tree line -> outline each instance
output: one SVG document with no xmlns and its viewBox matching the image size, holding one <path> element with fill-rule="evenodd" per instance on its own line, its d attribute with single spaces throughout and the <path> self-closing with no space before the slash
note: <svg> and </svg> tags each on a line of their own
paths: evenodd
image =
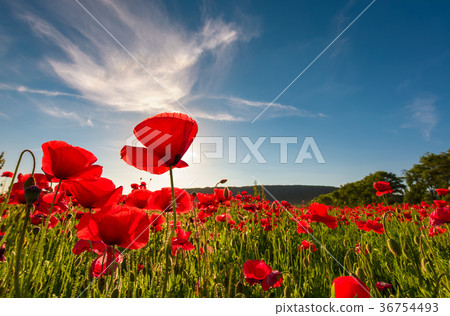
<svg viewBox="0 0 450 316">
<path fill-rule="evenodd" d="M 379 171 L 370 174 L 361 180 L 343 185 L 338 190 L 318 196 L 314 201 L 328 205 L 343 206 L 355 206 L 383 202 L 385 198 L 376 196 L 376 192 L 373 186 L 373 182 L 382 181 L 389 182 L 394 192 L 387 196 L 389 203 L 399 202 L 416 204 L 422 201 L 431 202 L 437 199 L 445 199 L 449 200 L 450 194 L 445 197 L 440 197 L 436 194 L 435 189 L 442 188 L 448 188 L 450 184 L 450 149 L 439 154 L 425 153 L 420 159 L 419 163 L 414 165 L 410 170 L 403 170 L 403 176 L 400 177 L 393 173 L 384 171 Z"/>
</svg>

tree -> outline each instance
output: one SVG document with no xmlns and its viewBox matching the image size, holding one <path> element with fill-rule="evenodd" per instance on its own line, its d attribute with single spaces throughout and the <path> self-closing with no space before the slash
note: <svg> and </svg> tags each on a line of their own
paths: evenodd
<svg viewBox="0 0 450 316">
<path fill-rule="evenodd" d="M 381 197 L 376 196 L 376 191 L 373 186 L 373 183 L 379 181 L 385 181 L 390 183 L 394 193 L 388 196 L 389 203 L 400 202 L 403 198 L 403 193 L 405 186 L 401 178 L 397 177 L 394 173 L 390 173 L 385 171 L 378 171 L 373 174 L 370 174 L 361 180 L 343 185 L 337 190 L 333 192 L 318 196 L 314 201 L 328 205 L 341 206 L 350 206 L 350 207 L 375 203 L 384 202 Z"/>
<path fill-rule="evenodd" d="M 422 156 L 419 163 L 414 165 L 410 170 L 404 172 L 406 183 L 408 186 L 408 190 L 406 193 L 406 201 L 413 203 L 419 203 L 422 201 L 430 201 L 434 199 L 438 199 L 434 190 L 437 188 L 446 188 L 449 186 L 450 176 L 450 149 L 446 152 L 442 152 L 439 154 L 427 153 Z"/>
<path fill-rule="evenodd" d="M 0 170 L 2 169 L 5 163 L 4 154 L 4 152 L 1 152 L 0 157 Z"/>
</svg>

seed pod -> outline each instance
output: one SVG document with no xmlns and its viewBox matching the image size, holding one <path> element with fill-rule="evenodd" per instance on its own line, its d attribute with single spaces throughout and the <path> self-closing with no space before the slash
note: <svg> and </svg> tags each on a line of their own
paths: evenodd
<svg viewBox="0 0 450 316">
<path fill-rule="evenodd" d="M 363 268 L 358 267 L 355 272 L 355 274 L 359 280 L 360 280 L 364 283 L 366 282 L 366 278 L 364 273 L 362 269 Z"/>
<path fill-rule="evenodd" d="M 111 295 L 112 298 L 118 298 L 119 296 L 119 289 L 116 288 Z"/>
<path fill-rule="evenodd" d="M 129 275 L 130 282 L 133 282 L 131 283 L 135 282 L 135 276 L 133 272 L 130 272 Z"/>
<path fill-rule="evenodd" d="M 244 287 L 242 283 L 243 282 L 238 282 L 235 287 L 235 293 L 236 297 L 239 293 L 243 293 Z"/>
<path fill-rule="evenodd" d="M 402 254 L 402 249 L 400 245 L 393 239 L 388 239 L 387 244 L 389 249 L 393 254 L 397 256 L 401 256 Z"/>
<path fill-rule="evenodd" d="M 33 228 L 32 231 L 34 235 L 38 235 L 40 231 L 41 228 L 37 226 Z"/>
</svg>

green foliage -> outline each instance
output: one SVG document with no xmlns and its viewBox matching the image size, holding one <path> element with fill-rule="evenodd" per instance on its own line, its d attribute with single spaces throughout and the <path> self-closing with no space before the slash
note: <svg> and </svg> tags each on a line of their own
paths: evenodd
<svg viewBox="0 0 450 316">
<path fill-rule="evenodd" d="M 370 174 L 361 180 L 343 185 L 337 190 L 333 192 L 318 196 L 314 201 L 328 205 L 341 206 L 353 206 L 370 204 L 383 202 L 383 198 L 376 196 L 376 191 L 373 186 L 373 183 L 379 181 L 385 181 L 390 183 L 394 193 L 387 197 L 391 202 L 402 201 L 402 194 L 405 187 L 401 178 L 397 177 L 395 174 L 383 171 L 378 171 L 373 174 Z"/>
<path fill-rule="evenodd" d="M 427 153 L 422 156 L 419 163 L 414 165 L 411 169 L 405 172 L 405 179 L 408 186 L 408 190 L 406 193 L 406 201 L 412 203 L 419 203 L 422 201 L 430 201 L 438 198 L 435 194 L 434 189 L 439 188 L 446 188 L 449 186 L 450 176 L 450 149 L 439 154 Z"/>
<path fill-rule="evenodd" d="M 439 275 L 450 272 L 448 264 L 450 259 L 448 235 L 444 234 L 431 237 L 423 236 L 420 227 L 427 224 L 427 219 L 419 220 L 419 226 L 411 222 L 388 221 L 388 228 L 404 251 L 401 256 L 396 256 L 389 251 L 385 235 L 362 231 L 353 224 L 341 225 L 332 230 L 319 223 L 311 223 L 316 240 L 312 240 L 307 234 L 296 234 L 297 227 L 287 212 L 281 212 L 277 226 L 271 231 L 266 231 L 257 223 L 249 222 L 245 232 L 235 229 L 230 230 L 227 224 L 210 220 L 198 227 L 199 239 L 190 238 L 196 247 L 205 248 L 203 255 L 196 250 L 180 253 L 175 257 L 171 257 L 173 269 L 169 275 L 168 296 L 176 297 L 330 297 L 332 282 L 336 277 L 354 273 L 358 267 L 364 275 L 373 297 L 450 297 L 449 281 L 444 278 L 437 294 L 435 284 Z M 71 252 L 76 240 L 76 208 L 68 212 L 74 215 L 47 232 L 44 242 L 40 243 L 44 229 L 33 233 L 33 225 L 27 223 L 20 276 L 23 296 L 41 298 L 50 297 L 77 297 L 88 298 L 111 297 L 160 297 L 164 276 L 166 231 L 151 233 L 148 245 L 140 250 L 120 250 L 124 257 L 115 274 L 93 280 L 89 275 L 90 263 L 98 256 L 91 252 L 85 252 L 77 256 Z M 6 262 L 0 262 L 0 297 L 15 297 L 13 278 L 19 232 L 24 219 L 23 206 L 11 206 L 8 211 L 9 216 L 2 221 L 2 232 L 6 232 L 2 240 L 6 246 Z M 263 292 L 260 285 L 250 286 L 244 279 L 242 268 L 245 260 L 263 260 L 273 268 L 283 273 L 283 286 Z M 241 216 L 246 221 L 255 216 L 234 204 L 227 209 L 234 220 Z M 316 243 L 317 251 L 298 250 L 298 246 L 303 239 Z M 192 214 L 180 215 L 180 220 L 187 231 L 197 230 L 188 219 Z M 393 288 L 379 293 L 374 284 L 379 281 L 391 283 Z M 360 245 L 360 249 L 371 249 L 368 254 L 354 252 L 356 243 Z M 417 218 L 417 210 L 411 209 L 413 216 Z M 138 271 L 138 265 L 143 265 L 143 270 Z M 327 250 L 321 249 L 318 240 Z M 337 261 L 332 258 L 327 251 L 331 253 Z"/>
</svg>

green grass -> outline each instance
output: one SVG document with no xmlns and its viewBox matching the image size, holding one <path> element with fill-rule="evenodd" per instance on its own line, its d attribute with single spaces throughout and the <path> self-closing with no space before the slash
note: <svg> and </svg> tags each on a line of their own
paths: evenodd
<svg viewBox="0 0 450 316">
<path fill-rule="evenodd" d="M 339 276 L 348 275 L 339 262 L 352 274 L 359 267 L 364 273 L 366 283 L 374 297 L 450 297 L 449 281 L 443 277 L 439 291 L 435 292 L 437 278 L 444 273 L 450 274 L 450 256 L 448 232 L 429 238 L 427 230 L 419 230 L 421 225 L 427 226 L 428 218 L 419 226 L 411 222 L 399 222 L 394 220 L 387 222 L 390 235 L 399 242 L 403 250 L 403 256 L 397 257 L 388 250 L 386 234 L 360 231 L 353 223 L 338 226 L 334 231 L 319 223 L 311 223 L 314 237 L 337 259 L 335 260 L 308 235 L 295 233 L 297 227 L 287 212 L 280 212 L 277 224 L 272 231 L 265 231 L 259 224 L 249 223 L 245 232 L 241 232 L 238 228 L 230 230 L 227 224 L 216 222 L 213 217 L 207 219 L 206 224 L 198 227 L 198 233 L 190 218 L 193 214 L 177 216 L 184 230 L 193 232 L 189 240 L 197 247 L 203 247 L 206 251 L 199 256 L 197 249 L 171 256 L 172 266 L 168 281 L 167 297 L 330 297 L 332 280 Z M 90 251 L 76 256 L 71 251 L 77 239 L 76 228 L 77 220 L 73 217 L 52 229 L 36 231 L 35 226 L 28 223 L 21 259 L 20 280 L 23 296 L 39 298 L 58 297 L 160 297 L 164 281 L 165 253 L 167 242 L 167 226 L 159 233 L 151 233 L 148 246 L 138 250 L 120 249 L 124 258 L 115 274 L 96 279 L 90 277 L 90 264 L 98 256 Z M 0 262 L 0 297 L 15 297 L 14 284 L 14 269 L 20 232 L 24 219 L 24 207 L 8 206 L 8 217 L 2 220 L 0 230 L 6 233 L 1 242 L 6 244 L 6 262 Z M 284 282 L 281 287 L 264 292 L 259 285 L 249 286 L 245 281 L 242 269 L 244 263 L 248 260 L 263 260 L 274 269 L 283 273 Z M 234 204 L 228 211 L 237 224 L 254 216 Z M 298 250 L 298 246 L 304 239 L 316 243 L 317 251 Z M 379 281 L 391 283 L 394 288 L 379 292 L 374 285 Z M 353 250 L 356 244 L 360 244 L 360 249 L 371 248 L 370 254 L 357 253 Z M 138 273 L 138 264 L 143 264 L 144 269 Z M 216 216 L 226 211 L 222 206 Z"/>
</svg>

